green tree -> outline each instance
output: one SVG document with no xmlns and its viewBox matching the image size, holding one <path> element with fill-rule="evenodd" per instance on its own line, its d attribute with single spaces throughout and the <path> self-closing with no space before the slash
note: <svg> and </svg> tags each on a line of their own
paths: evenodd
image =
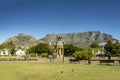
<svg viewBox="0 0 120 80">
<path fill-rule="evenodd" d="M 4 49 L 5 48 L 9 50 L 11 55 L 13 55 L 14 54 L 16 50 L 15 51 L 16 46 L 14 45 L 12 41 L 9 42 L 1 45 L 1 48 Z"/>
<path fill-rule="evenodd" d="M 49 53 L 50 48 L 49 44 L 45 43 L 39 43 L 36 47 L 36 51 L 38 54 L 45 53 Z"/>
<path fill-rule="evenodd" d="M 86 48 L 86 49 L 81 50 L 83 51 L 76 51 L 73 55 L 74 58 L 78 60 L 82 60 L 80 59 L 86 60 L 91 59 L 92 55 L 93 57 L 92 53 L 92 49 L 90 48 Z"/>
<path fill-rule="evenodd" d="M 0 50 L 4 49 L 4 46 L 2 45 L 0 45 Z"/>
<path fill-rule="evenodd" d="M 64 55 L 67 56 L 71 56 L 75 51 L 74 46 L 71 44 L 65 44 L 64 47 Z"/>
<path fill-rule="evenodd" d="M 108 53 L 112 55 L 113 54 L 119 55 L 120 53 L 120 43 L 118 41 L 114 42 L 108 41 L 104 48 L 105 48 L 106 53 Z"/>
<path fill-rule="evenodd" d="M 28 49 L 27 49 L 26 53 L 39 53 L 37 54 L 45 53 L 50 54 L 50 48 L 49 44 L 45 43 L 39 43 L 39 44 Z"/>
<path fill-rule="evenodd" d="M 120 55 L 120 43 L 118 42 L 116 42 L 112 45 L 114 46 L 113 49 L 113 53 L 119 55 Z"/>
<path fill-rule="evenodd" d="M 74 46 L 71 44 L 65 44 L 64 47 L 64 55 L 66 56 L 70 56 L 74 53 L 76 52 L 74 51 L 78 51 L 82 49 L 81 48 Z"/>
<path fill-rule="evenodd" d="M 107 53 L 113 53 L 113 47 L 114 47 L 111 41 L 108 41 L 104 48 L 105 49 Z"/>
<path fill-rule="evenodd" d="M 28 54 L 35 53 L 36 51 L 36 46 L 32 46 L 32 47 L 26 50 L 27 55 Z"/>
<path fill-rule="evenodd" d="M 99 48 L 99 47 L 98 43 L 94 42 L 93 41 L 90 45 L 91 48 Z"/>
</svg>

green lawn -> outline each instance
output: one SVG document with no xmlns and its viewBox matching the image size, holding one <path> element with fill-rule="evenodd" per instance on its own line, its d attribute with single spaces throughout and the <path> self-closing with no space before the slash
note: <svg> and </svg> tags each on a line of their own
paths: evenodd
<svg viewBox="0 0 120 80">
<path fill-rule="evenodd" d="M 50 64 L 50 62 L 46 63 L 32 62 L 17 62 L 19 63 L 13 62 L 0 62 L 0 80 L 120 80 L 120 66 L 114 66 L 98 65 L 88 65 L 78 64 L 62 63 L 51 62 Z"/>
</svg>

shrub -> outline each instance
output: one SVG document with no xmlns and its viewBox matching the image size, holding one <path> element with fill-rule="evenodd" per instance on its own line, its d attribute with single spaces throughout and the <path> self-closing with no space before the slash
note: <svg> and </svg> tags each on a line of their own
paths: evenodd
<svg viewBox="0 0 120 80">
<path fill-rule="evenodd" d="M 31 53 L 30 56 L 31 57 L 36 57 L 36 54 L 35 53 Z"/>
<path fill-rule="evenodd" d="M 47 57 L 50 56 L 46 53 L 43 53 L 42 52 L 41 57 Z"/>
</svg>

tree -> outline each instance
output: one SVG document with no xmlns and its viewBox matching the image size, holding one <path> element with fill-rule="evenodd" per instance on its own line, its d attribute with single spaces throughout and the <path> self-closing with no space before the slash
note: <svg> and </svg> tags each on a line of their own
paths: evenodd
<svg viewBox="0 0 120 80">
<path fill-rule="evenodd" d="M 49 44 L 45 43 L 39 43 L 36 47 L 36 52 L 39 54 L 44 53 L 48 53 L 50 49 L 50 48 Z"/>
<path fill-rule="evenodd" d="M 112 45 L 114 46 L 113 49 L 113 53 L 117 55 L 120 55 L 120 43 L 118 42 L 116 42 Z"/>
<path fill-rule="evenodd" d="M 105 49 L 107 53 L 113 53 L 113 45 L 111 41 L 108 41 L 104 48 Z"/>
<path fill-rule="evenodd" d="M 36 46 L 32 46 L 32 47 L 26 50 L 26 53 L 31 53 L 29 54 L 34 53 L 36 52 Z"/>
<path fill-rule="evenodd" d="M 71 44 L 65 44 L 64 47 L 64 55 L 66 56 L 70 56 L 74 53 L 76 52 L 74 51 L 78 51 L 82 49 L 81 48 L 74 46 Z"/>
<path fill-rule="evenodd" d="M 13 55 L 14 54 L 16 50 L 15 51 L 16 46 L 14 45 L 12 41 L 9 42 L 1 45 L 1 48 L 4 49 L 5 48 L 9 50 L 11 55 Z"/>
<path fill-rule="evenodd" d="M 90 45 L 91 48 L 99 48 L 99 46 L 96 42 L 92 42 Z"/>
<path fill-rule="evenodd" d="M 90 48 L 85 48 L 87 49 L 83 49 L 82 51 L 76 51 L 73 55 L 74 58 L 78 60 L 82 60 L 80 59 L 85 60 L 91 59 L 92 55 L 93 57 L 92 53 L 92 49 Z"/>
<path fill-rule="evenodd" d="M 4 49 L 4 46 L 2 45 L 0 45 L 0 50 Z"/>
<path fill-rule="evenodd" d="M 41 54 L 42 53 L 46 53 L 50 54 L 50 48 L 49 44 L 45 43 L 39 43 L 39 44 L 30 48 L 25 52 L 30 53 L 36 53 Z"/>
<path fill-rule="evenodd" d="M 71 56 L 75 51 L 74 46 L 71 44 L 65 44 L 64 47 L 64 55 L 67 56 Z"/>
<path fill-rule="evenodd" d="M 105 48 L 106 53 L 108 54 L 108 53 L 112 55 L 119 55 L 120 53 L 120 43 L 117 41 L 113 43 L 112 41 L 108 41 L 104 48 Z"/>
</svg>

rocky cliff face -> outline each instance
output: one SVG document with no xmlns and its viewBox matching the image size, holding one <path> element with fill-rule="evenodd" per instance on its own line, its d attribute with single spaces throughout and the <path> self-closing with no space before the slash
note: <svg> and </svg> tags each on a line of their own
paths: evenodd
<svg viewBox="0 0 120 80">
<path fill-rule="evenodd" d="M 99 31 L 90 31 L 88 32 L 79 33 L 75 33 L 61 34 L 49 34 L 44 38 L 39 40 L 39 42 L 44 42 L 54 44 L 56 41 L 57 36 L 61 36 L 63 41 L 64 41 L 65 44 L 72 44 L 76 46 L 82 47 L 87 46 L 92 42 L 98 42 L 96 43 L 107 42 L 109 40 L 115 40 L 111 37 L 113 36 L 108 34 L 102 33 Z"/>
<path fill-rule="evenodd" d="M 38 41 L 33 37 L 29 35 L 27 35 L 20 33 L 19 35 L 12 37 L 8 39 L 3 43 L 6 43 L 12 41 L 14 45 L 16 45 L 18 47 L 26 47 L 24 48 L 29 47 L 36 45 L 37 43 L 38 45 Z"/>
</svg>

